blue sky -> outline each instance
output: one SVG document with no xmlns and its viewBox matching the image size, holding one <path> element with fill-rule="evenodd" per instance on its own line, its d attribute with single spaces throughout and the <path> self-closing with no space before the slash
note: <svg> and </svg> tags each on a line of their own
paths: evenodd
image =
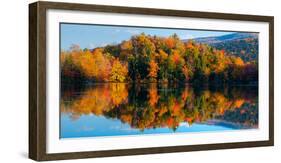
<svg viewBox="0 0 281 163">
<path fill-rule="evenodd" d="M 72 44 L 78 44 L 82 48 L 94 48 L 100 46 L 104 46 L 110 44 L 116 44 L 122 42 L 123 40 L 127 40 L 131 38 L 131 36 L 139 34 L 143 32 L 150 35 L 155 35 L 165 37 L 169 36 L 175 33 L 182 39 L 187 39 L 200 37 L 217 36 L 234 33 L 232 32 L 208 31 L 198 30 L 176 29 L 153 28 L 133 27 L 111 26 L 96 25 L 74 24 L 61 24 L 61 48 L 67 51 Z"/>
</svg>

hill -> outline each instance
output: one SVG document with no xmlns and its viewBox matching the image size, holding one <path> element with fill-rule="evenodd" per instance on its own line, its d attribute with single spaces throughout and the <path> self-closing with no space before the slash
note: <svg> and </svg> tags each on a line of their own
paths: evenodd
<svg viewBox="0 0 281 163">
<path fill-rule="evenodd" d="M 258 60 L 258 34 L 256 33 L 232 33 L 234 34 L 222 35 L 224 36 L 208 37 L 196 38 L 192 40 L 194 40 L 198 43 L 207 44 L 219 50 L 224 50 L 227 54 L 228 55 L 239 57 L 244 61 L 246 62 L 253 61 L 257 62 Z M 182 40 L 185 41 L 189 41 L 187 40 Z"/>
</svg>

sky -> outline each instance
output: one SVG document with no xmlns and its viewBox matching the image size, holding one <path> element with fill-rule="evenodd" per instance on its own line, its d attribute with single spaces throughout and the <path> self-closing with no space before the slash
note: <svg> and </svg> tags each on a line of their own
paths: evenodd
<svg viewBox="0 0 281 163">
<path fill-rule="evenodd" d="M 143 33 L 151 35 L 155 35 L 163 37 L 167 37 L 175 33 L 182 39 L 188 39 L 201 37 L 218 36 L 234 33 L 232 32 L 210 31 L 199 30 L 181 29 L 154 28 L 138 27 L 112 26 L 98 25 L 78 24 L 69 24 L 61 23 L 61 33 L 60 31 L 61 38 L 61 50 L 68 50 L 73 43 L 79 45 L 81 49 L 87 48 L 92 49 L 97 47 L 104 46 L 110 44 L 115 44 L 120 43 L 124 40 L 128 40 L 133 36 L 138 34 Z"/>
</svg>

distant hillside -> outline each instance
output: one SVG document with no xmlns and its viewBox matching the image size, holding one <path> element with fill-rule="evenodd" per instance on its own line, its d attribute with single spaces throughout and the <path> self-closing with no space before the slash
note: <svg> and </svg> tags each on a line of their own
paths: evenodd
<svg viewBox="0 0 281 163">
<path fill-rule="evenodd" d="M 256 38 L 247 38 L 245 39 L 236 40 L 217 43 L 210 45 L 220 50 L 224 50 L 230 55 L 232 55 L 237 56 L 241 58 L 245 61 L 258 61 L 258 39 Z"/>
<path fill-rule="evenodd" d="M 256 39 L 258 38 L 258 34 L 254 33 L 232 33 L 234 34 L 222 35 L 224 36 L 210 37 L 205 37 L 195 38 L 194 40 L 199 43 L 214 44 L 215 44 L 223 42 L 238 40 L 249 39 L 249 38 Z"/>
<path fill-rule="evenodd" d="M 209 44 L 211 46 L 217 48 L 215 49 L 224 50 L 228 54 L 240 57 L 245 61 L 257 61 L 258 59 L 258 34 L 254 33 L 232 33 L 234 34 L 222 35 L 224 36 L 210 37 L 205 37 L 192 39 L 199 43 Z M 188 40 L 184 40 L 182 41 L 186 41 Z"/>
</svg>

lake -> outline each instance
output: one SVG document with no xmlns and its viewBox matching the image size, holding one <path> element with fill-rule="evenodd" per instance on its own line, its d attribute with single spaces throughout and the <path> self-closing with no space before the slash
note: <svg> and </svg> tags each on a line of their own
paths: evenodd
<svg viewBox="0 0 281 163">
<path fill-rule="evenodd" d="M 97 83 L 93 84 L 85 83 L 80 83 L 72 86 L 63 85 L 61 90 L 60 109 L 60 138 L 72 138 L 87 137 L 110 136 L 135 135 L 148 134 L 172 134 L 190 132 L 219 132 L 233 130 L 239 130 L 254 129 L 258 128 L 258 86 L 223 86 L 217 87 L 207 86 L 179 85 L 157 84 L 156 83 L 144 84 L 110 83 Z"/>
</svg>

